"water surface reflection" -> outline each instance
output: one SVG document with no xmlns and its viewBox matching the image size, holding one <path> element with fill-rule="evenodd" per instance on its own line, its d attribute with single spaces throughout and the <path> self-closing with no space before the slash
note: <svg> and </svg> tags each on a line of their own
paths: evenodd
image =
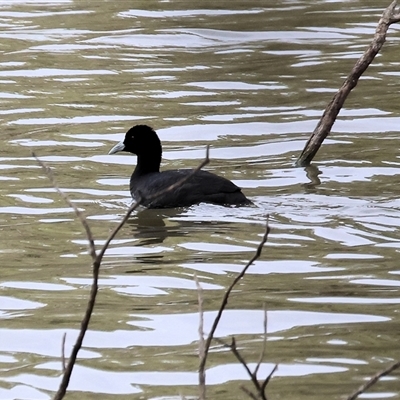
<svg viewBox="0 0 400 400">
<path fill-rule="evenodd" d="M 91 281 L 87 242 L 80 225 L 32 156 L 32 150 L 53 169 L 59 185 L 86 214 L 99 248 L 130 205 L 129 180 L 136 158 L 106 155 L 108 150 L 132 124 L 145 123 L 155 127 L 164 145 L 162 168 L 193 168 L 204 158 L 206 145 L 211 145 L 211 163 L 206 169 L 235 181 L 257 206 L 235 209 L 202 204 L 185 209 L 135 212 L 108 250 L 102 268 L 98 303 L 71 384 L 70 398 L 164 398 L 197 396 L 198 293 L 192 276 L 196 274 L 203 288 L 206 329 L 210 326 L 227 287 L 253 254 L 262 236 L 267 213 L 273 229 L 262 257 L 252 266 L 233 294 L 217 335 L 228 342 L 233 334 L 251 366 L 258 361 L 263 339 L 263 308 L 268 308 L 268 350 L 259 375 L 266 376 L 276 362 L 280 365 L 267 394 L 272 397 L 319 399 L 322 394 L 337 397 L 348 394 L 397 356 L 392 352 L 398 336 L 399 274 L 399 198 L 396 180 L 399 170 L 398 139 L 400 116 L 397 108 L 398 60 L 394 49 L 398 27 L 391 28 L 385 48 L 364 75 L 310 169 L 293 168 L 293 164 L 328 101 L 371 38 L 382 10 L 371 2 L 278 2 L 267 7 L 255 1 L 217 5 L 203 2 L 138 2 L 133 10 L 128 2 L 78 2 L 70 0 L 24 1 L 0 1 L 3 54 L 0 70 L 1 121 L 4 146 L 0 162 L 2 189 L 0 212 L 2 222 L 0 298 L 0 399 L 50 399 L 59 382 L 62 333 L 67 332 L 66 349 L 70 352 L 85 307 Z M 211 352 L 207 375 L 210 398 L 236 399 L 239 385 L 249 378 L 227 349 L 216 343 Z M 395 375 L 374 388 L 373 398 L 396 397 L 400 393 Z"/>
</svg>

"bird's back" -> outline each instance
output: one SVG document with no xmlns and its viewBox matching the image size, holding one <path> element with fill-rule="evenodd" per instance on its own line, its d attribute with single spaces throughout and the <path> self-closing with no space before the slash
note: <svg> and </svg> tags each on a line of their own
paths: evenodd
<svg viewBox="0 0 400 400">
<path fill-rule="evenodd" d="M 235 205 L 239 206 L 252 204 L 241 191 L 241 189 L 229 180 L 222 177 L 203 170 L 198 171 L 185 182 L 177 188 L 156 198 L 152 197 L 157 193 L 164 190 L 191 174 L 193 170 L 187 169 L 180 170 L 170 170 L 162 172 L 154 172 L 138 176 L 132 175 L 130 183 L 131 194 L 134 199 L 142 198 L 142 204 L 149 208 L 162 208 L 185 207 L 204 202 L 223 205 Z"/>
</svg>

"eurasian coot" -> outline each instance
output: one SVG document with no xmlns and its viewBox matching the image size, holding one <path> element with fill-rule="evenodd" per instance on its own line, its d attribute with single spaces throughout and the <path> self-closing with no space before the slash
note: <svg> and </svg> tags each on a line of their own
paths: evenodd
<svg viewBox="0 0 400 400">
<path fill-rule="evenodd" d="M 133 199 L 142 198 L 142 204 L 149 208 L 167 208 L 184 207 L 203 202 L 231 206 L 240 206 L 252 204 L 235 184 L 224 178 L 203 170 L 198 171 L 178 188 L 157 198 L 149 199 L 154 194 L 161 191 L 190 174 L 193 170 L 189 169 L 171 170 L 160 172 L 162 149 L 161 143 L 155 131 L 147 125 L 136 125 L 127 132 L 123 141 L 114 146 L 109 152 L 109 154 L 125 151 L 137 155 L 137 164 L 130 180 L 130 189 Z"/>
</svg>

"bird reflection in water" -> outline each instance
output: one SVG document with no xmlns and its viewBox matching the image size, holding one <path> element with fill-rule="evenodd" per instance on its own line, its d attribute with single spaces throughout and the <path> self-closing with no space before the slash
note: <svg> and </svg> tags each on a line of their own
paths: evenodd
<svg viewBox="0 0 400 400">
<path fill-rule="evenodd" d="M 186 235 L 187 231 L 180 223 L 176 224 L 170 223 L 171 218 L 179 216 L 181 212 L 177 209 L 160 210 L 154 209 L 146 209 L 132 216 L 127 222 L 131 229 L 134 237 L 141 240 L 137 245 L 142 246 L 160 244 L 168 237 L 182 237 Z"/>
</svg>

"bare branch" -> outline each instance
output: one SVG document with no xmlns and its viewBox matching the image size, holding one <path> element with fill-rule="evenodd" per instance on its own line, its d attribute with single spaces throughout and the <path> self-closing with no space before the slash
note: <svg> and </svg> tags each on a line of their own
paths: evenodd
<svg viewBox="0 0 400 400">
<path fill-rule="evenodd" d="M 111 242 L 128 219 L 132 212 L 138 208 L 143 202 L 155 199 L 161 197 L 167 193 L 173 191 L 184 184 L 187 181 L 206 165 L 210 162 L 209 155 L 209 145 L 206 148 L 206 154 L 204 160 L 200 163 L 198 167 L 194 169 L 182 179 L 164 189 L 145 198 L 141 197 L 137 198 L 135 202 L 131 206 L 128 210 L 124 217 L 110 235 L 101 249 L 98 256 L 99 260 L 97 261 L 101 262 L 105 252 Z"/>
<path fill-rule="evenodd" d="M 236 341 L 234 337 L 232 339 L 231 345 L 227 344 L 220 339 L 216 338 L 217 341 L 230 349 L 240 363 L 245 369 L 250 379 L 257 391 L 257 397 L 250 391 L 242 386 L 241 385 L 241 389 L 249 396 L 254 399 L 255 398 L 263 400 L 268 400 L 265 392 L 267 384 L 268 384 L 272 376 L 277 369 L 279 365 L 275 365 L 271 372 L 263 382 L 261 385 L 257 377 L 257 374 L 260 364 L 258 364 L 254 372 L 251 371 L 244 358 L 240 353 L 236 346 Z"/>
<path fill-rule="evenodd" d="M 323 141 L 328 135 L 346 99 L 351 91 L 357 84 L 360 77 L 365 71 L 374 59 L 384 44 L 389 26 L 393 23 L 400 21 L 400 13 L 394 14 L 396 5 L 396 0 L 394 0 L 385 10 L 378 23 L 373 40 L 362 56 L 358 60 L 350 73 L 340 88 L 334 96 L 326 108 L 316 127 L 307 142 L 301 154 L 297 160 L 295 165 L 303 167 L 309 165 L 319 149 Z"/>
<path fill-rule="evenodd" d="M 275 372 L 278 368 L 278 365 L 276 364 L 268 376 L 264 381 L 262 385 L 261 384 L 261 389 L 262 393 L 264 393 L 267 385 Z"/>
<path fill-rule="evenodd" d="M 394 14 L 390 19 L 390 24 L 391 24 L 395 23 L 400 22 L 400 14 L 398 13 L 399 14 Z"/>
<path fill-rule="evenodd" d="M 84 228 L 89 244 L 89 252 L 93 262 L 96 258 L 96 253 L 94 241 L 92 233 L 90 228 L 84 215 L 78 208 L 70 199 L 68 195 L 60 189 L 54 177 L 54 175 L 50 167 L 49 167 L 42 161 L 38 158 L 34 152 L 32 152 L 32 155 L 38 163 L 43 169 L 51 183 L 54 188 L 64 200 L 73 210 Z"/>
<path fill-rule="evenodd" d="M 243 269 L 234 280 L 226 291 L 216 317 L 214 321 L 209 334 L 206 340 L 205 345 L 204 357 L 201 359 L 199 367 L 199 375 L 204 374 L 207 358 L 211 343 L 220 320 L 223 312 L 228 302 L 230 294 L 235 286 L 245 274 L 248 269 L 261 255 L 262 249 L 268 238 L 270 232 L 269 221 L 269 215 L 267 218 L 265 232 L 258 246 L 254 255 L 248 262 Z"/>
<path fill-rule="evenodd" d="M 255 400 L 259 400 L 259 398 L 244 386 L 242 385 L 239 386 L 242 391 L 248 395 L 251 399 Z"/>
<path fill-rule="evenodd" d="M 50 168 L 34 154 L 32 155 L 42 167 L 46 173 L 53 186 L 70 207 L 72 208 L 84 227 L 89 244 L 89 248 L 92 261 L 92 271 L 93 279 L 86 310 L 82 319 L 79 333 L 64 371 L 60 385 L 58 390 L 53 397 L 54 400 L 62 400 L 68 387 L 73 368 L 75 364 L 79 350 L 80 350 L 92 315 L 98 291 L 98 281 L 101 263 L 104 255 L 111 242 L 128 219 L 132 212 L 137 209 L 144 199 L 139 197 L 130 207 L 118 225 L 117 225 L 103 245 L 98 254 L 96 252 L 92 233 L 84 215 L 62 190 L 59 187 Z M 188 180 L 209 162 L 209 146 L 207 146 L 205 158 L 198 167 L 185 177 L 169 187 L 150 196 L 146 199 L 155 199 L 162 196 L 167 193 L 176 189 Z"/>
<path fill-rule="evenodd" d="M 252 373 L 246 362 L 243 357 L 238 350 L 236 346 L 236 341 L 234 337 L 233 336 L 230 348 L 232 352 L 240 363 L 242 364 L 249 376 L 251 380 L 256 388 L 258 393 L 260 393 L 260 385 L 255 374 Z"/>
<path fill-rule="evenodd" d="M 198 294 L 199 316 L 200 317 L 198 330 L 199 336 L 199 357 L 201 360 L 204 356 L 205 345 L 204 336 L 204 319 L 203 296 L 203 291 L 196 274 L 194 274 L 194 277 L 197 289 Z M 206 384 L 205 380 L 206 380 L 204 371 L 199 377 L 199 389 L 200 393 L 199 398 L 201 400 L 205 400 L 206 396 Z"/>
<path fill-rule="evenodd" d="M 264 305 L 264 311 L 263 330 L 263 342 L 262 349 L 259 360 L 253 373 L 254 373 L 255 376 L 257 376 L 258 372 L 265 355 L 266 350 L 267 334 L 267 312 L 265 304 Z"/>
<path fill-rule="evenodd" d="M 265 391 L 268 384 L 272 376 L 278 368 L 278 365 L 275 365 L 271 372 L 264 381 L 263 381 L 261 385 L 257 377 L 257 373 L 260 366 L 258 363 L 256 369 L 252 373 L 243 356 L 240 353 L 236 346 L 236 341 L 234 336 L 230 345 L 226 344 L 224 341 L 219 338 L 214 338 L 217 342 L 230 349 L 240 363 L 245 369 L 250 379 L 257 391 L 256 399 L 267 400 L 267 397 Z M 242 386 L 241 385 L 241 389 L 253 399 L 255 395 L 252 392 Z"/>
<path fill-rule="evenodd" d="M 125 214 L 122 219 L 114 229 L 106 240 L 102 247 L 99 251 L 98 255 L 96 259 L 96 265 L 101 263 L 105 253 L 109 246 L 111 242 L 115 237 L 127 221 L 134 210 L 135 210 L 140 206 L 142 199 L 143 198 L 138 198 L 137 200 L 132 203 L 128 210 Z"/>
<path fill-rule="evenodd" d="M 143 198 L 143 202 L 145 199 L 146 201 L 155 199 L 161 197 L 165 194 L 170 192 L 173 191 L 181 186 L 192 177 L 200 170 L 210 162 L 209 153 L 210 146 L 208 145 L 207 144 L 205 157 L 203 160 L 199 165 L 199 166 L 194 169 L 188 174 L 178 181 L 163 190 L 156 193 L 145 198 Z"/>
<path fill-rule="evenodd" d="M 395 0 L 393 0 L 389 6 L 384 10 L 381 20 L 383 19 L 389 21 L 390 23 L 390 19 L 396 17 L 396 14 L 394 14 L 396 6 L 397 6 L 397 1 Z"/>
<path fill-rule="evenodd" d="M 65 351 L 66 333 L 64 333 L 62 339 L 61 355 L 62 367 L 62 372 L 65 373 L 66 368 Z"/>
<path fill-rule="evenodd" d="M 389 374 L 400 367 L 400 361 L 397 361 L 385 369 L 381 371 L 374 375 L 371 379 L 361 386 L 354 392 L 349 396 L 348 396 L 346 400 L 354 400 L 361 394 L 371 387 L 380 380 L 380 378 Z"/>
<path fill-rule="evenodd" d="M 98 280 L 99 266 L 97 267 L 94 265 L 97 263 L 93 263 L 93 280 L 90 292 L 88 303 L 81 324 L 80 330 L 78 336 L 74 345 L 64 373 L 58 390 L 53 398 L 55 400 L 61 400 L 65 395 L 69 383 L 73 368 L 75 364 L 78 352 L 82 346 L 83 340 L 87 330 L 93 310 L 95 302 L 98 289 Z"/>
</svg>

